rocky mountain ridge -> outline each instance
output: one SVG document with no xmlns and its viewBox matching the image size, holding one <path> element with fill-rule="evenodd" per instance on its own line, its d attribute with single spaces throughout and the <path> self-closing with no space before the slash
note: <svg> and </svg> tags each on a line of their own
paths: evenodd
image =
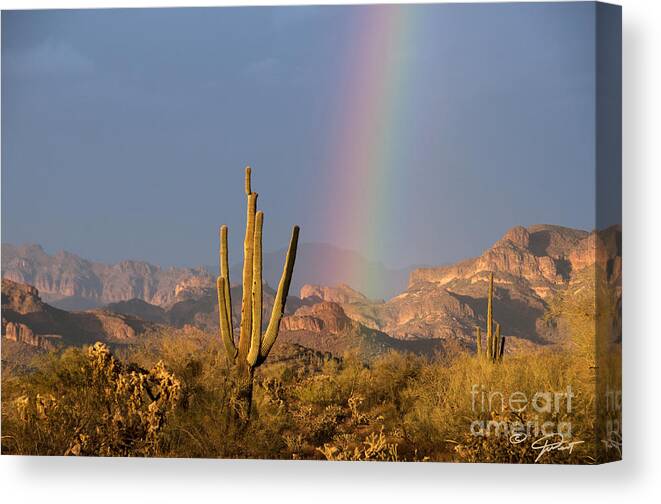
<svg viewBox="0 0 661 504">
<path fill-rule="evenodd" d="M 9 244 L 2 244 L 2 277 L 16 282 L 28 284 L 36 287 L 47 302 L 58 305 L 66 309 L 82 309 L 98 307 L 104 304 L 137 298 L 156 305 L 168 305 L 174 303 L 187 290 L 214 285 L 214 279 L 204 268 L 161 268 L 143 261 L 124 261 L 111 265 L 90 261 L 64 251 L 49 256 L 40 245 L 27 245 L 17 246 Z"/>
<path fill-rule="evenodd" d="M 489 274 L 494 273 L 494 315 L 509 340 L 509 350 L 522 346 L 554 343 L 560 336 L 559 328 L 545 320 L 544 315 L 554 294 L 577 282 L 586 268 L 602 268 L 613 286 L 619 289 L 621 274 L 621 229 L 617 227 L 596 233 L 555 226 L 539 225 L 526 228 L 519 226 L 513 228 L 479 256 L 446 266 L 416 269 L 411 272 L 407 287 L 387 301 L 372 299 L 347 284 L 331 286 L 321 284 L 300 286 L 300 298 L 290 294 L 282 324 L 281 340 L 289 344 L 299 345 L 322 352 L 341 353 L 342 349 L 359 348 L 367 356 L 393 348 L 428 354 L 449 348 L 473 348 L 475 326 L 485 326 Z M 218 318 L 215 288 L 208 275 L 193 275 L 168 286 L 173 289 L 168 303 L 160 306 L 138 298 L 112 302 L 100 310 L 89 311 L 76 322 L 89 329 L 88 317 L 95 316 L 95 323 L 116 340 L 133 340 L 140 330 L 119 329 L 134 326 L 136 319 L 145 324 L 162 324 L 180 328 L 191 326 L 211 334 L 217 331 Z M 59 332 L 43 327 L 37 328 L 16 316 L 3 322 L 3 329 L 15 339 L 46 347 L 49 340 L 38 339 L 46 334 Z M 270 314 L 274 291 L 266 284 L 264 290 L 264 311 Z M 27 292 L 16 304 L 28 307 L 37 302 L 33 293 Z M 240 304 L 234 303 L 233 321 L 236 327 L 240 317 Z M 234 285 L 231 292 L 233 299 L 241 299 L 241 285 Z M 3 312 L 5 284 L 3 279 Z"/>
<path fill-rule="evenodd" d="M 494 272 L 496 320 L 500 322 L 505 335 L 542 345 L 559 339 L 558 328 L 543 319 L 548 303 L 555 293 L 578 281 L 579 273 L 587 268 L 600 267 L 606 272 L 612 285 L 617 288 L 621 274 L 621 228 L 615 227 L 597 233 L 550 225 L 537 225 L 526 228 L 518 226 L 511 229 L 491 247 L 479 256 L 447 266 L 417 269 L 411 272 L 408 286 L 403 292 L 386 302 L 369 300 L 358 293 L 348 297 L 346 286 L 331 287 L 305 286 L 300 290 L 303 303 L 313 298 L 322 301 L 337 301 L 348 316 L 369 328 L 381 331 L 395 338 L 408 340 L 439 339 L 469 346 L 474 342 L 474 327 L 485 327 L 486 298 L 490 273 Z"/>
</svg>

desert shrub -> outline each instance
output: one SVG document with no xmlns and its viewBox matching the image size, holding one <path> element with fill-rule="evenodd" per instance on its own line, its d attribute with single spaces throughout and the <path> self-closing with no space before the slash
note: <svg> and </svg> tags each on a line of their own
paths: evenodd
<svg viewBox="0 0 661 504">
<path fill-rule="evenodd" d="M 357 447 L 351 442 L 343 442 L 345 438 L 340 440 L 339 446 L 327 443 L 316 450 L 324 456 L 326 460 L 335 461 L 389 461 L 396 462 L 399 460 L 397 451 L 398 445 L 395 443 L 389 443 L 387 438 L 381 430 L 379 433 L 371 433 L 361 441 Z"/>
<path fill-rule="evenodd" d="M 341 362 L 328 361 L 318 373 L 303 376 L 291 383 L 286 383 L 276 378 L 268 378 L 263 381 L 264 400 L 258 408 L 261 421 L 273 422 L 274 406 L 282 427 L 281 436 L 291 458 L 328 456 L 330 452 L 324 446 L 344 454 L 339 456 L 354 457 L 357 452 L 363 453 L 366 439 L 376 440 L 387 429 L 392 439 L 402 435 L 401 426 L 405 408 L 402 394 L 411 380 L 415 379 L 423 364 L 422 360 L 415 357 L 392 353 L 378 358 L 368 365 L 356 354 L 345 354 Z M 367 449 L 368 455 L 373 452 Z"/>
<path fill-rule="evenodd" d="M 354 460 L 411 460 L 508 462 L 534 461 L 540 453 L 530 445 L 540 436 L 537 432 L 513 444 L 509 436 L 479 436 L 470 430 L 474 422 L 572 422 L 572 440 L 584 441 L 569 451 L 548 451 L 537 462 L 591 462 L 597 440 L 602 438 L 596 418 L 595 371 L 586 371 L 585 360 L 577 357 L 573 346 L 509 355 L 498 366 L 463 352 L 436 362 L 394 351 L 366 363 L 358 354 L 346 354 L 340 359 L 322 359 L 314 363 L 289 358 L 263 366 L 256 375 L 250 423 L 238 426 L 231 423 L 232 373 L 216 336 L 189 329 L 154 332 L 138 345 L 114 350 L 115 358 L 103 347 L 49 354 L 33 363 L 26 374 L 3 373 L 2 448 L 5 453 L 62 454 L 66 453 L 144 455 L 175 457 L 207 457 Z M 508 406 L 507 398 L 518 391 L 529 398 L 539 392 L 562 392 L 572 385 L 572 411 L 535 412 L 529 408 L 516 416 Z M 608 354 L 614 375 L 607 380 L 617 385 L 617 351 Z M 172 392 L 158 396 L 161 386 Z"/>
<path fill-rule="evenodd" d="M 3 450 L 11 453 L 53 455 L 149 456 L 158 455 L 159 440 L 170 413 L 177 403 L 180 389 L 180 381 L 159 362 L 148 370 L 135 366 L 123 366 L 111 353 L 107 346 L 98 343 L 83 350 L 70 348 L 61 355 L 50 355 L 40 370 L 13 390 L 15 395 L 3 406 Z"/>
<path fill-rule="evenodd" d="M 390 405 L 398 412 L 408 409 L 408 405 L 403 402 L 407 398 L 401 394 L 408 385 L 416 380 L 426 363 L 424 359 L 413 355 L 394 352 L 390 352 L 378 358 L 371 364 L 368 372 L 358 388 L 365 397 L 366 402 L 371 406 L 382 405 Z"/>
<path fill-rule="evenodd" d="M 188 457 L 237 457 L 242 448 L 242 437 L 246 434 L 230 424 L 231 393 L 233 389 L 231 373 L 225 354 L 218 341 L 209 335 L 193 329 L 187 330 L 166 330 L 155 333 L 146 338 L 139 344 L 125 351 L 123 355 L 124 359 L 146 367 L 160 360 L 179 378 L 181 383 L 180 398 L 161 436 L 161 454 L 165 456 Z"/>
<path fill-rule="evenodd" d="M 294 398 L 300 402 L 316 406 L 323 407 L 334 404 L 345 405 L 356 388 L 366 381 L 370 372 L 356 354 L 346 353 L 341 365 L 331 360 L 325 363 L 320 373 L 310 375 L 302 377 L 294 384 Z"/>
</svg>

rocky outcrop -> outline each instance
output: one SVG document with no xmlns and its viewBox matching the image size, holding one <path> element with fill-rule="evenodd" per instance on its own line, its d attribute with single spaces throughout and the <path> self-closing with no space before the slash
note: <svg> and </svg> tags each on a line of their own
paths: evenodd
<svg viewBox="0 0 661 504">
<path fill-rule="evenodd" d="M 213 278 L 209 276 L 193 276 L 184 279 L 175 285 L 174 296 L 175 301 L 178 302 L 190 299 L 196 299 L 215 293 L 216 286 Z"/>
<path fill-rule="evenodd" d="M 97 341 L 112 342 L 126 342 L 137 341 L 140 336 L 156 326 L 150 323 L 132 316 L 97 310 L 73 313 L 55 308 L 41 300 L 38 290 L 31 286 L 17 283 L 7 279 L 2 279 L 2 322 L 3 334 L 7 339 L 46 349 L 61 345 L 76 345 L 92 343 Z"/>
<path fill-rule="evenodd" d="M 342 308 L 338 303 L 323 301 L 310 306 L 304 306 L 300 308 L 290 317 L 286 317 L 283 321 L 288 320 L 285 324 L 284 328 L 294 330 L 310 330 L 318 332 L 324 330 L 334 334 L 347 329 L 354 322 L 347 316 Z"/>
<path fill-rule="evenodd" d="M 42 301 L 36 288 L 30 285 L 17 283 L 10 280 L 2 279 L 2 305 L 3 309 L 9 309 L 23 315 L 28 313 L 37 312 L 45 310 L 46 305 Z"/>
<path fill-rule="evenodd" d="M 276 343 L 278 345 L 295 343 L 314 350 L 340 356 L 347 351 L 354 351 L 367 359 L 391 350 L 408 351 L 421 354 L 430 355 L 443 349 L 442 342 L 438 340 L 416 341 L 404 341 L 390 336 L 382 331 L 366 326 L 348 316 L 340 304 L 333 302 L 324 301 L 311 305 L 305 305 L 299 308 L 294 314 L 282 318 L 280 335 Z"/>
<path fill-rule="evenodd" d="M 3 318 L 2 321 L 2 335 L 9 340 L 46 350 L 51 350 L 56 347 L 51 343 L 47 337 L 36 335 L 27 325 L 16 322 L 10 322 Z"/>
<path fill-rule="evenodd" d="M 588 232 L 557 226 L 546 226 L 538 225 L 527 229 L 520 226 L 511 229 L 489 249 L 479 257 L 462 261 L 451 266 L 415 269 L 409 277 L 409 286 L 419 282 L 429 282 L 444 285 L 459 281 L 468 281 L 483 272 L 499 272 L 504 279 L 508 275 L 519 281 L 525 281 L 543 297 L 549 295 L 555 287 L 563 285 L 568 281 L 573 267 L 570 256 L 583 246 L 585 239 L 589 236 Z"/>
<path fill-rule="evenodd" d="M 310 302 L 315 302 L 324 301 L 338 303 L 345 303 L 364 302 L 369 301 L 367 297 L 361 293 L 353 289 L 346 284 L 341 284 L 337 286 L 333 287 L 318 285 L 313 285 L 305 284 L 300 291 L 300 297 L 303 301 Z"/>
<path fill-rule="evenodd" d="M 409 286 L 422 282 L 429 282 L 446 286 L 452 291 L 454 285 L 470 282 L 479 277 L 485 272 L 494 272 L 499 275 L 501 284 L 509 282 L 524 284 L 533 290 L 542 298 L 546 298 L 557 290 L 565 287 L 574 273 L 597 264 L 606 268 L 610 261 L 613 271 L 618 270 L 618 259 L 621 255 L 621 230 L 614 227 L 598 233 L 548 225 L 538 225 L 525 228 L 518 226 L 511 229 L 489 249 L 479 257 L 465 260 L 450 266 L 415 269 L 409 277 Z"/>
<path fill-rule="evenodd" d="M 324 328 L 324 322 L 320 319 L 311 316 L 303 315 L 292 315 L 281 319 L 281 330 L 288 331 L 298 331 L 321 332 Z"/>
<path fill-rule="evenodd" d="M 578 243 L 568 254 L 568 258 L 573 270 L 578 271 L 595 264 L 599 267 L 608 272 L 609 279 L 613 282 L 619 281 L 621 274 L 622 246 L 621 228 L 617 227 L 612 227 L 603 231 L 591 233 Z"/>
</svg>

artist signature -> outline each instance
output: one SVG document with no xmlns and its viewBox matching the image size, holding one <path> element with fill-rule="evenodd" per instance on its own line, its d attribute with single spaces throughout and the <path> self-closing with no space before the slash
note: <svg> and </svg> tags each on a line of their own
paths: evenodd
<svg viewBox="0 0 661 504">
<path fill-rule="evenodd" d="M 622 453 L 621 451 L 622 441 L 620 433 L 612 430 L 609 434 L 607 439 L 601 440 L 607 450 L 611 448 L 616 449 L 621 458 Z"/>
<path fill-rule="evenodd" d="M 534 462 L 538 462 L 541 457 L 545 454 L 554 451 L 567 451 L 571 454 L 575 446 L 584 442 L 580 440 L 574 441 L 567 440 L 565 435 L 561 433 L 550 433 L 536 440 L 531 445 L 532 450 L 540 450 Z M 521 443 L 527 439 L 527 434 L 523 432 L 511 434 L 510 439 L 511 444 L 517 444 Z"/>
</svg>

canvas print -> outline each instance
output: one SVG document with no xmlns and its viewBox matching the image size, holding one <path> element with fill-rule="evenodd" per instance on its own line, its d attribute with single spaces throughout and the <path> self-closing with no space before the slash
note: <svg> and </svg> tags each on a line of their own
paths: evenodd
<svg viewBox="0 0 661 504">
<path fill-rule="evenodd" d="M 621 459 L 622 245 L 621 210 L 621 8 L 596 2 L 3 11 L 2 18 L 2 455 L 284 459 L 289 460 L 597 464 Z"/>
</svg>

